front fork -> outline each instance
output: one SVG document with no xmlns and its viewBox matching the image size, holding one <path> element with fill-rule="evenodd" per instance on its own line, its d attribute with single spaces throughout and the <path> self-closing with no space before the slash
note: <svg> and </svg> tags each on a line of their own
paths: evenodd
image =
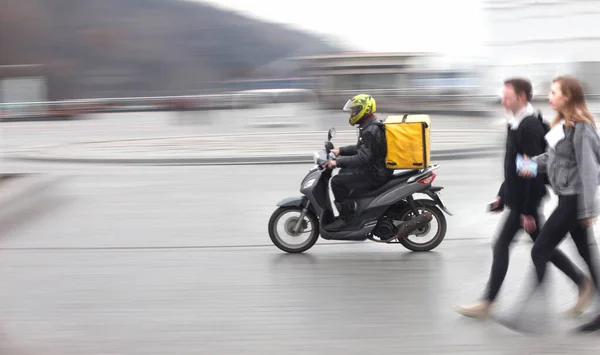
<svg viewBox="0 0 600 355">
<path fill-rule="evenodd" d="M 300 217 L 296 223 L 293 230 L 294 233 L 299 233 L 300 228 L 306 214 L 310 205 L 310 199 L 309 201 L 308 199 L 306 204 L 302 210 Z"/>
</svg>

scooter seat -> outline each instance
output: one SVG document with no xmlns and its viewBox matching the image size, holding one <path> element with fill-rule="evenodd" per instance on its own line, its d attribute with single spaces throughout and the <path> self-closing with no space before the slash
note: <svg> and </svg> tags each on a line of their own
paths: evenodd
<svg viewBox="0 0 600 355">
<path fill-rule="evenodd" d="M 355 199 L 370 197 L 374 197 L 394 187 L 405 183 L 411 177 L 419 173 L 418 168 L 413 170 L 405 171 L 399 173 L 395 173 L 385 184 L 374 190 L 363 193 L 357 196 L 353 196 L 354 200 Z"/>
<path fill-rule="evenodd" d="M 390 179 L 403 178 L 407 176 L 409 176 L 409 177 L 417 174 L 420 170 L 418 169 L 411 169 L 409 170 L 394 170 L 393 174 Z"/>
</svg>

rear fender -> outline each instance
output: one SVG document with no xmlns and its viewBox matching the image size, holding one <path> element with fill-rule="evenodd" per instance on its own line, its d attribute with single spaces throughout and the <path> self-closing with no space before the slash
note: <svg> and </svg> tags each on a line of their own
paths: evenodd
<svg viewBox="0 0 600 355">
<path fill-rule="evenodd" d="M 441 198 L 437 193 L 443 189 L 443 187 L 436 187 L 432 186 L 431 188 L 424 191 L 422 193 L 427 195 L 428 196 L 447 214 L 451 216 L 452 216 L 452 214 L 447 208 L 444 204 Z"/>
</svg>

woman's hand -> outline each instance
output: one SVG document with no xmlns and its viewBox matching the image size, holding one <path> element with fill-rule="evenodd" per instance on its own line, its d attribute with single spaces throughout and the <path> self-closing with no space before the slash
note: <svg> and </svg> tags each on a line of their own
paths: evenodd
<svg viewBox="0 0 600 355">
<path fill-rule="evenodd" d="M 526 178 L 531 178 L 533 175 L 532 171 L 525 167 L 520 170 L 518 175 L 521 177 Z"/>
<path fill-rule="evenodd" d="M 594 224 L 595 220 L 594 218 L 588 218 L 580 220 L 581 225 L 587 228 L 588 227 L 592 226 Z"/>
<path fill-rule="evenodd" d="M 533 176 L 533 172 L 529 169 L 527 167 L 523 167 L 519 172 L 518 175 L 521 177 L 526 178 L 530 178 Z M 527 155 L 523 154 L 523 160 L 526 161 L 530 160 L 530 159 Z"/>
</svg>

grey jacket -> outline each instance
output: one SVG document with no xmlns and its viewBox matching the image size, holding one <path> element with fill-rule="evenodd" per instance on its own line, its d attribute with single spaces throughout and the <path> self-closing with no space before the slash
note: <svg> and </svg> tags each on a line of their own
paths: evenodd
<svg viewBox="0 0 600 355">
<path fill-rule="evenodd" d="M 596 201 L 596 191 L 600 181 L 600 138 L 594 126 L 587 123 L 576 123 L 574 129 L 565 128 L 565 138 L 559 141 L 554 148 L 549 147 L 547 152 L 531 159 L 538 163 L 538 173 L 547 173 L 551 185 L 555 193 L 560 196 L 573 195 L 579 195 L 578 219 L 584 219 L 598 216 L 598 205 Z"/>
</svg>

